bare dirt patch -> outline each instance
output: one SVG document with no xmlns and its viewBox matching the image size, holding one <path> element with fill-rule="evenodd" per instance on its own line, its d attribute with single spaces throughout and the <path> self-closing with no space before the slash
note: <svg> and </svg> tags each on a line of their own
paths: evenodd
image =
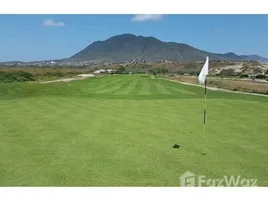
<svg viewBox="0 0 268 200">
<path fill-rule="evenodd" d="M 207 81 L 208 85 L 208 89 L 214 90 L 218 90 L 222 91 L 239 93 L 248 94 L 259 95 L 268 97 L 268 83 L 263 82 L 259 82 L 247 80 L 239 80 L 221 79 L 217 78 L 209 77 Z M 190 85 L 194 85 L 202 87 L 204 87 L 199 84 L 197 77 L 189 76 L 179 76 L 175 77 L 169 77 L 169 80 L 174 81 L 180 82 L 181 83 Z"/>
<path fill-rule="evenodd" d="M 94 75 L 92 74 L 80 74 L 78 75 L 76 76 L 78 77 L 70 78 L 66 78 L 54 80 L 49 81 L 45 81 L 39 82 L 43 84 L 58 82 L 68 82 L 76 80 L 82 80 L 87 78 L 94 77 Z"/>
</svg>

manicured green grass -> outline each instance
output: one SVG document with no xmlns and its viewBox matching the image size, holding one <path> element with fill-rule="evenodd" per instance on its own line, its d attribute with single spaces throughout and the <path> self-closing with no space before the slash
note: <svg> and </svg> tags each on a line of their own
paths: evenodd
<svg viewBox="0 0 268 200">
<path fill-rule="evenodd" d="M 210 178 L 223 178 L 223 176 L 239 175 L 243 178 L 258 179 L 257 185 L 268 186 L 268 153 L 267 149 L 268 135 L 268 98 L 254 96 L 212 91 L 208 91 L 207 104 L 207 118 L 206 137 L 204 141 L 203 126 L 203 88 L 183 85 L 165 80 L 153 79 L 147 76 L 125 75 L 114 75 L 110 76 L 89 78 L 85 80 L 66 83 L 53 83 L 49 84 L 25 83 L 0 84 L 0 156 L 0 186 L 179 186 L 179 177 L 187 171 Z M 176 143 L 182 147 L 176 150 L 171 147 Z M 207 155 L 200 155 L 204 151 Z"/>
</svg>

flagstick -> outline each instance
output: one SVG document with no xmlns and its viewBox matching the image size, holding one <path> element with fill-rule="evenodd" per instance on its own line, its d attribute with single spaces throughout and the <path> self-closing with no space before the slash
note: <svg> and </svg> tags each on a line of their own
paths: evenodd
<svg viewBox="0 0 268 200">
<path fill-rule="evenodd" d="M 206 145 L 206 102 L 207 90 L 206 86 L 207 84 L 207 80 L 205 80 L 204 95 L 204 145 Z M 204 153 L 203 151 L 202 155 L 206 155 L 205 151 Z"/>
<path fill-rule="evenodd" d="M 207 90 L 206 86 L 207 84 L 207 80 L 205 80 L 205 87 L 204 91 L 205 89 L 204 100 L 204 140 L 206 137 L 206 125 L 205 127 L 206 123 L 206 98 L 207 94 L 206 96 Z"/>
</svg>

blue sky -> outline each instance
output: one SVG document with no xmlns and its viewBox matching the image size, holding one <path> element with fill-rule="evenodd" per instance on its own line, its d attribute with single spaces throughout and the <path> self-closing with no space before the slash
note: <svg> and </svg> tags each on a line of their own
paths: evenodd
<svg viewBox="0 0 268 200">
<path fill-rule="evenodd" d="M 0 15 L 0 23 L 1 27 L 0 36 L 0 61 L 9 61 L 13 60 L 26 61 L 42 60 L 64 58 L 69 57 L 96 40 L 105 40 L 112 36 L 125 33 L 129 33 L 146 36 L 153 36 L 163 41 L 167 41 L 182 42 L 203 50 L 220 53 L 233 52 L 240 54 L 257 54 L 268 58 L 268 15 L 137 15 L 139 16 L 131 15 Z"/>
</svg>

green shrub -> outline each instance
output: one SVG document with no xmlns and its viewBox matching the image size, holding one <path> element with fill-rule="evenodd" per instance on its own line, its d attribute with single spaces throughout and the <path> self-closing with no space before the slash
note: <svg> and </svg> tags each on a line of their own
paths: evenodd
<svg viewBox="0 0 268 200">
<path fill-rule="evenodd" d="M 183 71 L 180 70 L 176 72 L 176 74 L 181 75 L 185 74 L 183 72 Z"/>
<path fill-rule="evenodd" d="M 193 71 L 189 72 L 189 75 L 194 76 L 198 76 L 200 74 L 198 73 L 200 72 Z"/>
<path fill-rule="evenodd" d="M 156 71 L 157 74 L 167 74 L 169 72 L 168 69 L 164 68 L 157 68 Z"/>
<path fill-rule="evenodd" d="M 28 72 L 21 71 L 9 72 L 2 72 L 4 71 L 0 72 L 0 82 L 10 83 L 13 82 L 18 82 L 31 81 L 35 80 L 33 74 L 32 74 Z"/>
<path fill-rule="evenodd" d="M 56 72 L 46 72 L 45 71 L 44 76 L 49 76 L 49 77 L 53 76 L 60 77 L 64 77 L 64 73 L 59 71 L 54 71 Z"/>
<path fill-rule="evenodd" d="M 256 75 L 256 77 L 254 78 L 259 79 L 266 79 L 268 77 L 264 75 Z"/>
<path fill-rule="evenodd" d="M 219 74 L 219 75 L 224 76 L 235 76 L 236 74 L 234 69 L 230 68 L 226 69 L 222 69 L 222 70 Z"/>
<path fill-rule="evenodd" d="M 250 76 L 247 74 L 242 74 L 241 73 L 240 78 L 248 78 Z"/>
<path fill-rule="evenodd" d="M 126 70 L 125 67 L 121 66 L 117 69 L 117 73 L 119 74 L 123 74 Z"/>
</svg>

